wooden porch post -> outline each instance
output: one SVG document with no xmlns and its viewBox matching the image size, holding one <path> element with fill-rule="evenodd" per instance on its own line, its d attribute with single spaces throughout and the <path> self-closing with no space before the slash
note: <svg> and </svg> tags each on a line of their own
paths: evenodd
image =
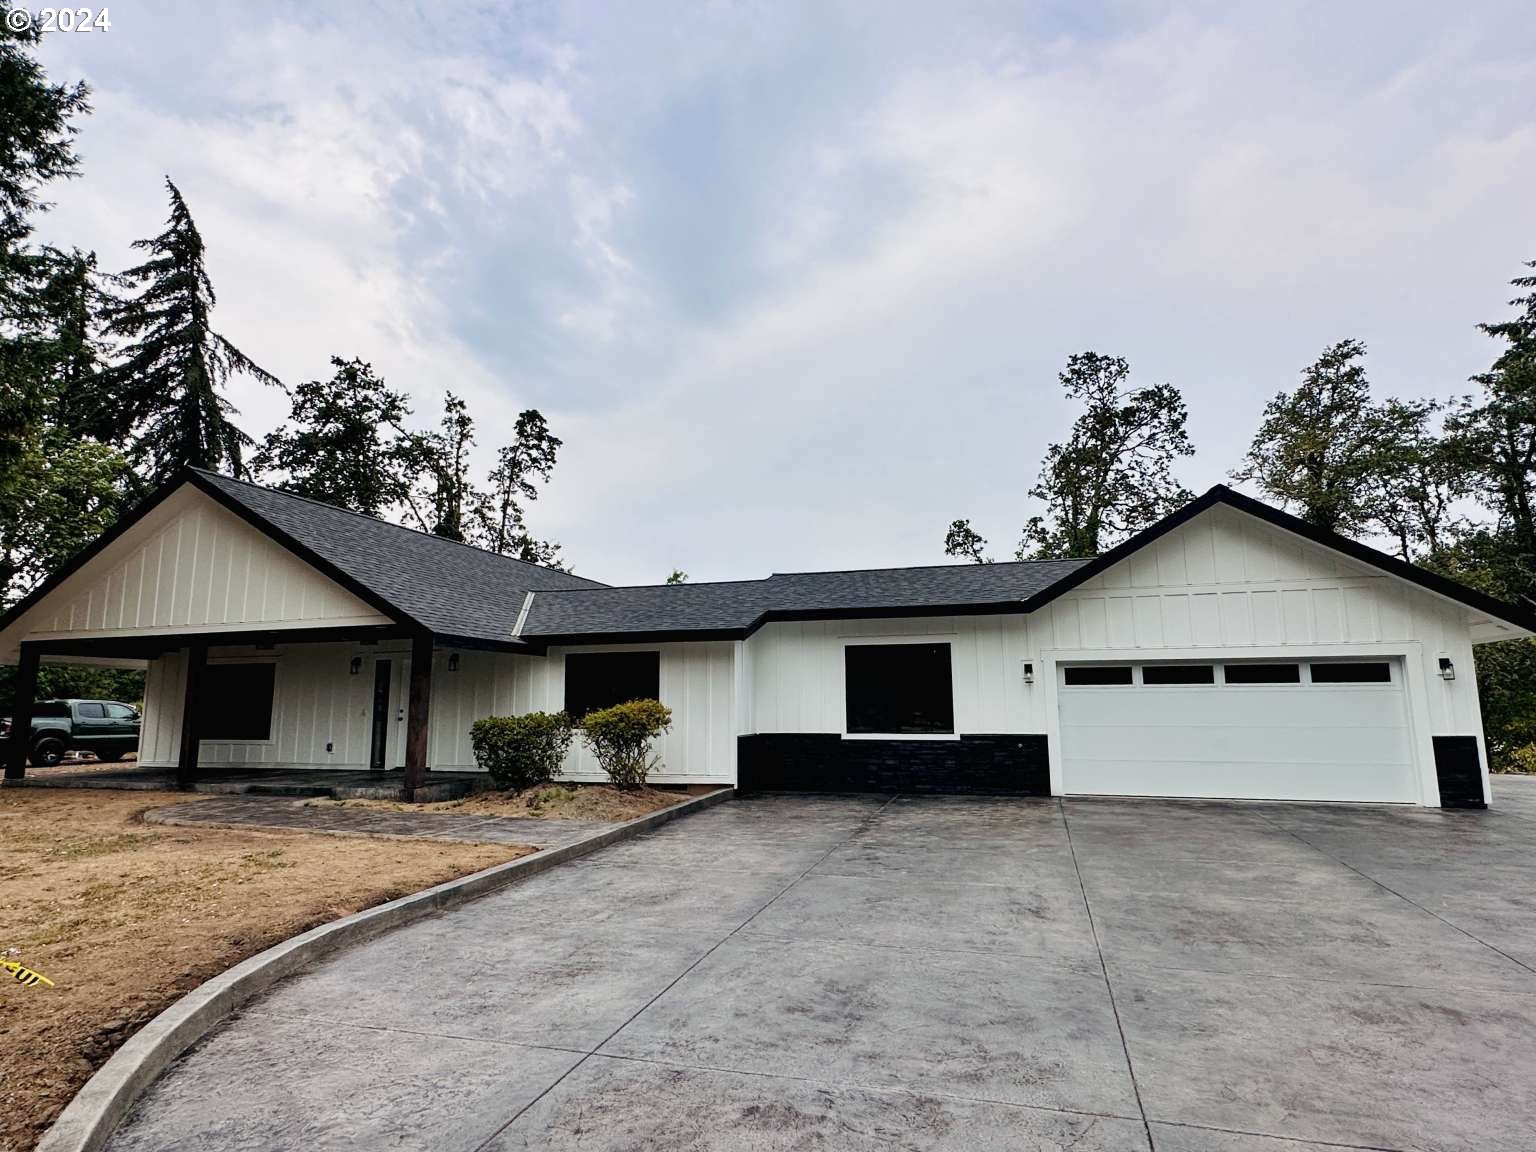
<svg viewBox="0 0 1536 1152">
<path fill-rule="evenodd" d="M 204 676 L 208 648 L 205 643 L 194 644 L 187 649 L 186 674 L 178 761 L 176 774 L 178 787 L 183 790 L 191 790 L 198 764 L 198 722 L 200 715 L 201 686 Z"/>
<path fill-rule="evenodd" d="M 11 734 L 6 751 L 4 780 L 19 782 L 24 779 L 28 750 L 40 654 L 35 645 L 21 644 L 19 662 L 15 685 L 14 699 L 11 712 L 12 724 Z"/>
<path fill-rule="evenodd" d="M 407 726 L 403 791 L 406 801 L 413 801 L 416 790 L 423 784 L 427 765 L 429 741 L 429 721 L 433 650 L 433 639 L 430 634 L 412 637 L 408 720 Z"/>
</svg>

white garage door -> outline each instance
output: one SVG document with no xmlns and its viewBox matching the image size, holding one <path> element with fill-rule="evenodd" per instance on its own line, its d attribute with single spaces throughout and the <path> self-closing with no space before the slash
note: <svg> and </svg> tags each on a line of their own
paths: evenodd
<svg viewBox="0 0 1536 1152">
<path fill-rule="evenodd" d="M 1418 801 L 1401 668 L 1396 660 L 1060 665 L 1058 670 L 1064 791 L 1069 794 L 1392 802 Z"/>
</svg>

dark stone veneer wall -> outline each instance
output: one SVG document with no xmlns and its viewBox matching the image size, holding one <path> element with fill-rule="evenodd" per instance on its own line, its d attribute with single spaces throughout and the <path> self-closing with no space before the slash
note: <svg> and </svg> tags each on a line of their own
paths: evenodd
<svg viewBox="0 0 1536 1152">
<path fill-rule="evenodd" d="M 955 740 L 845 739 L 836 734 L 772 733 L 738 737 L 738 787 L 744 791 L 793 791 L 913 793 L 997 793 L 1040 796 L 1050 795 L 1047 738 L 1044 734 L 966 734 Z"/>
</svg>

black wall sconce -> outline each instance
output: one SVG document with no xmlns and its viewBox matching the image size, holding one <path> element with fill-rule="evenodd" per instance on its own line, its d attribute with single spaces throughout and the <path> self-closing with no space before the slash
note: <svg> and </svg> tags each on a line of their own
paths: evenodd
<svg viewBox="0 0 1536 1152">
<path fill-rule="evenodd" d="M 1443 681 L 1453 681 L 1456 677 L 1455 669 L 1452 660 L 1447 657 L 1438 657 L 1439 674 Z"/>
<path fill-rule="evenodd" d="M 460 658 L 458 652 L 450 653 L 447 664 L 447 668 L 449 672 L 457 672 L 459 668 Z"/>
<path fill-rule="evenodd" d="M 1034 684 L 1034 672 L 1032 662 L 1023 662 L 1022 667 L 1022 677 L 1024 684 L 1029 685 Z"/>
<path fill-rule="evenodd" d="M 361 656 L 355 656 L 351 658 L 349 668 L 351 675 L 359 675 L 363 662 Z"/>
</svg>

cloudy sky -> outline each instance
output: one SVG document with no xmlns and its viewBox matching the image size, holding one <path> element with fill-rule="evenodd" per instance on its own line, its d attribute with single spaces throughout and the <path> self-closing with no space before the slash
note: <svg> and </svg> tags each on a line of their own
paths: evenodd
<svg viewBox="0 0 1536 1152">
<path fill-rule="evenodd" d="M 1070 423 L 1055 377 L 1068 354 L 1089 348 L 1128 357 L 1138 380 L 1175 382 L 1187 397 L 1198 455 L 1181 474 L 1197 490 L 1224 478 L 1240 456 L 1264 402 L 1331 341 L 1365 339 L 1377 389 L 1405 395 L 1453 395 L 1491 356 L 1476 322 L 1501 315 L 1520 261 L 1536 258 L 1536 28 L 1526 1 L 1291 3 L 726 3 L 135 3 L 111 6 L 111 31 L 53 35 L 42 51 L 53 76 L 88 78 L 97 108 L 80 133 L 84 176 L 59 192 L 43 237 L 96 249 L 106 267 L 127 266 L 129 240 L 157 232 L 165 214 L 162 173 L 179 183 L 206 237 L 222 332 L 287 381 L 326 375 L 331 354 L 365 357 L 430 420 L 448 388 L 470 399 L 488 457 L 521 407 L 540 407 L 566 443 L 554 482 L 532 518 L 584 575 L 652 583 L 679 565 L 698 579 L 753 577 L 784 570 L 940 562 L 946 523 L 968 515 L 1001 555 L 1011 554 L 1044 446 Z M 233 393 L 247 431 L 263 433 L 285 410 L 279 393 L 244 383 Z"/>
</svg>

